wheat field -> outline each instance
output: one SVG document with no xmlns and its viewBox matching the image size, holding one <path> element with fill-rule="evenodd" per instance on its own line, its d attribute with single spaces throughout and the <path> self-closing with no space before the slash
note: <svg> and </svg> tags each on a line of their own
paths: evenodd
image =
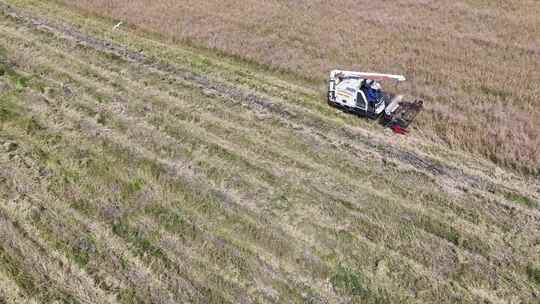
<svg viewBox="0 0 540 304">
<path fill-rule="evenodd" d="M 159 33 L 171 38 L 236 55 L 273 68 L 283 69 L 312 80 L 320 90 L 324 90 L 323 82 L 329 70 L 337 68 L 404 74 L 410 79 L 406 85 L 390 89 L 427 101 L 428 110 L 418 122 L 418 127 L 434 140 L 443 140 L 451 148 L 475 152 L 500 164 L 529 173 L 538 174 L 540 167 L 540 2 L 532 0 L 510 1 L 463 0 L 455 1 L 417 1 L 413 0 L 383 1 L 350 0 L 337 2 L 327 1 L 208 1 L 140 0 L 132 1 L 82 0 L 65 2 L 83 9 L 122 20 L 141 28 Z"/>
<path fill-rule="evenodd" d="M 483 150 L 497 145 L 465 148 L 474 140 L 453 132 L 456 148 L 441 135 L 448 129 L 434 123 L 433 115 L 444 117 L 458 104 L 432 100 L 432 106 L 419 120 L 409 137 L 396 136 L 376 123 L 330 108 L 324 99 L 323 76 L 313 76 L 331 66 L 300 64 L 293 73 L 277 69 L 279 60 L 264 62 L 203 41 L 187 41 L 172 29 L 159 35 L 149 27 L 155 21 L 166 22 L 162 11 L 194 10 L 189 24 L 200 24 L 199 31 L 235 31 L 211 27 L 223 21 L 214 16 L 205 21 L 203 11 L 231 16 L 239 8 L 225 4 L 212 7 L 212 3 L 135 2 L 78 2 L 81 8 L 58 1 L 0 0 L 0 303 L 494 303 L 537 303 L 540 298 L 540 181 L 534 174 L 513 170 L 512 162 L 524 165 L 533 158 L 511 159 L 508 164 L 487 157 Z M 420 83 L 416 75 L 409 89 L 436 95 L 447 86 Z M 272 8 L 284 2 L 268 2 L 244 15 L 272 17 Z M 292 14 L 304 4 L 313 13 L 325 3 L 298 2 L 287 11 Z M 113 30 L 122 18 L 101 17 L 98 13 L 137 17 Z M 459 125 L 454 131 L 478 132 Z M 473 115 L 465 111 L 460 118 L 465 122 Z M 437 4 L 425 1 L 427 8 Z"/>
</svg>

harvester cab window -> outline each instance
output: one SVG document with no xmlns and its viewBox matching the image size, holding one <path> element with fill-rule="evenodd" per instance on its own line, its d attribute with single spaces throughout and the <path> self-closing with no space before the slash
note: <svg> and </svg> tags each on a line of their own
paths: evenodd
<svg viewBox="0 0 540 304">
<path fill-rule="evenodd" d="M 380 88 L 381 88 L 380 84 L 374 80 L 369 80 L 369 79 L 363 81 L 361 88 L 364 93 L 365 94 L 368 101 L 374 103 L 379 101 L 381 97 L 381 92 Z"/>
</svg>

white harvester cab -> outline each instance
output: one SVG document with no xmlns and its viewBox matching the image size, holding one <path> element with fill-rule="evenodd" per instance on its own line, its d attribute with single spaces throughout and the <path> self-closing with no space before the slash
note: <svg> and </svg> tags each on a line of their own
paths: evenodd
<svg viewBox="0 0 540 304">
<path fill-rule="evenodd" d="M 331 104 L 345 109 L 352 112 L 369 117 L 374 118 L 378 117 L 392 101 L 389 95 L 381 91 L 380 82 L 384 80 L 394 80 L 400 82 L 405 81 L 405 77 L 401 75 L 357 72 L 337 70 L 333 70 L 330 74 L 328 94 L 328 100 Z"/>
</svg>

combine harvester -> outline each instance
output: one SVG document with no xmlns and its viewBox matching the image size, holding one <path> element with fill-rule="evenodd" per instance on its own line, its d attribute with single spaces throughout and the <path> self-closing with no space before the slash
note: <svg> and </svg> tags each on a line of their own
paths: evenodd
<svg viewBox="0 0 540 304">
<path fill-rule="evenodd" d="M 404 134 L 408 133 L 407 128 L 418 114 L 423 108 L 423 101 L 419 100 L 412 102 L 403 101 L 403 95 L 393 96 L 382 91 L 380 82 L 384 80 L 393 80 L 401 82 L 406 80 L 404 76 L 386 74 L 357 72 L 337 70 L 333 70 L 330 74 L 328 94 L 328 101 L 330 105 L 335 106 L 356 114 L 374 119 L 378 118 L 382 115 L 382 124 L 391 128 L 395 133 Z"/>
</svg>

